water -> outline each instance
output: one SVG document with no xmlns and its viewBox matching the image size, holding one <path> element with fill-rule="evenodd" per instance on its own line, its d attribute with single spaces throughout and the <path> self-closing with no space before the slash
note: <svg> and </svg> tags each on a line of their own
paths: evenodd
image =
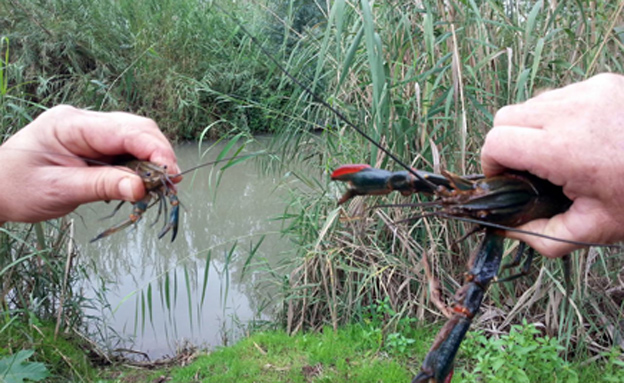
<svg viewBox="0 0 624 383">
<path fill-rule="evenodd" d="M 219 177 L 219 166 L 203 168 L 186 176 L 178 188 L 178 195 L 183 204 L 177 240 L 171 244 L 169 234 L 158 241 L 157 236 L 163 224 L 162 219 L 150 228 L 156 217 L 156 206 L 149 210 L 138 225 L 91 244 L 89 240 L 105 229 L 127 218 L 132 205 L 124 205 L 115 217 L 103 221 L 99 219 L 110 214 L 115 204 L 97 203 L 81 207 L 78 211 L 83 220 L 76 218 L 76 237 L 83 261 L 95 271 L 90 281 L 100 290 L 105 286 L 105 296 L 111 307 L 95 314 L 106 319 L 112 330 L 106 336 L 116 333 L 125 338 L 134 337 L 134 343 L 122 343 L 118 347 L 129 347 L 146 352 L 153 358 L 173 354 L 176 346 L 184 339 L 201 346 L 212 347 L 233 341 L 242 326 L 253 319 L 270 320 L 270 308 L 275 290 L 267 275 L 258 271 L 258 265 L 275 267 L 282 259 L 287 259 L 290 247 L 287 239 L 279 236 L 281 221 L 273 219 L 284 212 L 287 196 L 278 179 L 260 175 L 254 160 L 249 160 L 229 168 Z M 212 161 L 221 148 L 216 146 L 207 157 L 199 158 L 197 143 L 175 147 L 180 167 L 186 169 L 201 162 Z M 264 235 L 264 240 L 252 258 L 250 253 Z M 270 306 L 262 315 L 257 313 L 266 306 Z"/>
</svg>

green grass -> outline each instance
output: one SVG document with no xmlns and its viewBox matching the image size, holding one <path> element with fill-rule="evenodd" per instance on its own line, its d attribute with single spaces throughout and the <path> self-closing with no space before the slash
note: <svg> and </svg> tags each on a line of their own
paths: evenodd
<svg viewBox="0 0 624 383">
<path fill-rule="evenodd" d="M 408 383 L 418 369 L 436 330 L 429 327 L 417 327 L 409 329 L 402 335 L 418 339 L 417 344 L 402 352 L 374 342 L 368 335 L 370 327 L 351 324 L 336 331 L 326 327 L 322 332 L 305 333 L 289 336 L 282 331 L 263 332 L 255 334 L 231 347 L 222 348 L 199 358 L 189 366 L 173 369 L 165 374 L 174 381 L 258 383 L 276 383 L 283 382 L 300 383 L 315 382 L 340 383 L 344 382 L 373 383 Z M 498 341 L 473 339 L 470 344 L 475 345 L 482 341 L 481 346 L 488 350 L 489 360 L 499 366 L 497 371 L 491 368 L 481 373 L 475 366 L 482 368 L 480 349 L 474 347 L 470 353 L 462 352 L 454 381 L 498 381 L 511 383 L 530 382 L 554 383 L 559 382 L 623 382 L 621 363 L 614 354 L 605 361 L 584 365 L 567 362 L 551 352 L 559 347 L 552 338 L 532 338 L 535 332 L 527 331 L 526 335 L 516 335 L 515 339 Z M 521 361 L 519 357 L 530 349 L 534 355 L 531 366 L 525 367 L 522 374 L 513 370 Z M 499 374 L 496 379 L 492 380 L 492 373 Z M 480 375 L 482 380 L 473 380 Z"/>
<path fill-rule="evenodd" d="M 49 322 L 40 322 L 36 321 L 26 324 L 18 322 L 13 324 L 0 333 L 0 343 L 2 347 L 0 351 L 0 359 L 4 358 L 17 353 L 21 350 L 34 350 L 33 356 L 29 358 L 29 362 L 40 362 L 46 367 L 50 374 L 45 381 L 50 382 L 87 382 L 96 381 L 99 373 L 98 369 L 94 367 L 91 360 L 85 350 L 86 343 L 77 336 L 64 333 L 55 335 L 55 323 Z"/>
<path fill-rule="evenodd" d="M 372 317 L 366 324 L 349 325 L 337 329 L 325 328 L 320 332 L 300 332 L 292 337 L 280 330 L 255 333 L 232 346 L 221 348 L 199 356 L 190 364 L 183 367 L 162 368 L 153 370 L 124 367 L 122 363 L 104 368 L 94 366 L 85 354 L 82 340 L 62 334 L 54 338 L 54 324 L 34 323 L 29 326 L 12 326 L 10 331 L 0 334 L 0 341 L 5 345 L 0 351 L 0 360 L 23 349 L 34 349 L 35 353 L 28 362 L 42 362 L 51 374 L 45 382 L 149 383 L 164 376 L 174 382 L 300 383 L 315 382 L 407 383 L 417 371 L 439 327 L 404 322 L 400 332 L 380 328 L 381 322 Z M 624 382 L 624 366 L 616 349 L 591 363 L 568 362 L 556 354 L 560 348 L 555 339 L 539 337 L 534 326 L 526 326 L 499 340 L 471 334 L 460 352 L 456 365 L 455 381 L 521 382 L 568 383 L 589 381 L 611 383 Z M 406 348 L 400 347 L 395 339 L 412 340 Z"/>
<path fill-rule="evenodd" d="M 174 381 L 188 381 L 193 378 L 203 382 L 238 382 L 242 383 L 263 382 L 285 382 L 302 383 L 310 381 L 323 382 L 405 382 L 409 381 L 411 374 L 405 367 L 405 358 L 394 359 L 368 348 L 363 336 L 363 328 L 356 326 L 351 326 L 336 332 L 328 328 L 321 333 L 301 333 L 291 337 L 281 331 L 260 333 L 246 339 L 231 347 L 218 350 L 206 356 L 201 357 L 190 366 L 172 371 L 171 376 Z"/>
</svg>

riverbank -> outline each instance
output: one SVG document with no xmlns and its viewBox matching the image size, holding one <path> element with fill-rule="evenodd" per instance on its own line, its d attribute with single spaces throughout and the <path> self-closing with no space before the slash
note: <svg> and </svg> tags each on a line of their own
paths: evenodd
<svg viewBox="0 0 624 383">
<path fill-rule="evenodd" d="M 312 382 L 343 383 L 408 383 L 417 372 L 438 328 L 426 326 L 399 333 L 392 333 L 381 337 L 381 330 L 364 325 L 349 325 L 334 331 L 327 327 L 321 332 L 300 334 L 290 337 L 282 331 L 266 332 L 255 334 L 232 347 L 221 349 L 207 355 L 199 356 L 193 364 L 183 367 L 176 367 L 163 376 L 170 377 L 172 382 L 235 383 L 307 383 Z M 624 367 L 614 354 L 597 363 L 569 363 L 558 357 L 556 342 L 543 338 L 531 339 L 534 333 L 529 326 L 519 330 L 527 330 L 525 336 L 516 331 L 514 339 L 504 338 L 496 342 L 487 341 L 480 336 L 470 335 L 466 341 L 467 351 L 460 351 L 456 364 L 453 382 L 471 382 L 508 383 L 519 382 L 564 383 L 587 382 L 624 382 Z M 487 350 L 492 353 L 486 356 L 478 350 Z"/>
<path fill-rule="evenodd" d="M 384 334 L 384 330 L 370 323 L 345 326 L 335 331 L 328 327 L 318 332 L 298 333 L 292 337 L 280 330 L 260 332 L 250 335 L 231 347 L 221 347 L 209 352 L 188 348 L 181 354 L 166 361 L 144 362 L 130 364 L 118 359 L 113 365 L 93 366 L 75 341 L 67 341 L 62 334 L 55 343 L 49 341 L 52 337 L 32 338 L 37 350 L 29 362 L 43 361 L 48 372 L 45 376 L 45 382 L 147 383 L 161 382 L 244 383 L 308 383 L 312 382 L 343 383 L 407 383 L 418 370 L 438 327 L 422 326 Z M 624 383 L 624 368 L 616 353 L 607 354 L 601 359 L 588 363 L 569 363 L 557 356 L 558 345 L 552 339 L 537 337 L 535 327 L 529 325 L 512 332 L 512 338 L 502 336 L 498 341 L 487 340 L 481 335 L 469 335 L 457 358 L 454 382 L 526 382 L 557 383 L 593 382 Z M 15 371 L 4 377 L 6 382 L 14 382 Z M 24 378 L 36 378 L 37 374 L 25 374 Z M 6 371 L 0 362 L 0 377 Z M 32 364 L 23 367 L 34 368 Z"/>
</svg>

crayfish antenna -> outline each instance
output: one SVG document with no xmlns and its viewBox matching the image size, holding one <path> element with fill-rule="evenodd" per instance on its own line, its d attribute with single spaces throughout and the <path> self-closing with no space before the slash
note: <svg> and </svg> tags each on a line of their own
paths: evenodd
<svg viewBox="0 0 624 383">
<path fill-rule="evenodd" d="M 382 204 L 376 205 L 372 208 L 384 208 L 395 207 L 404 208 L 425 207 L 439 207 L 444 206 L 438 201 L 430 201 L 428 202 L 412 203 L 390 204 Z"/>
<path fill-rule="evenodd" d="M 558 238 L 539 233 L 528 231 L 508 226 L 466 217 L 455 216 L 439 211 L 438 216 L 449 219 L 472 223 L 491 228 L 507 231 L 511 231 L 534 236 L 560 242 L 581 246 L 587 246 L 607 248 L 622 250 L 624 250 L 624 246 L 616 244 L 605 244 L 601 243 L 577 241 Z"/>
</svg>

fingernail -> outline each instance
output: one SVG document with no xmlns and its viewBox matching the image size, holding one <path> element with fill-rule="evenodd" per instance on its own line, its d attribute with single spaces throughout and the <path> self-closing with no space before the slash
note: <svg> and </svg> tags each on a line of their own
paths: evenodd
<svg viewBox="0 0 624 383">
<path fill-rule="evenodd" d="M 119 186 L 119 191 L 123 200 L 132 201 L 134 200 L 134 195 L 133 191 L 132 182 L 130 178 L 124 178 L 120 181 Z"/>
</svg>

